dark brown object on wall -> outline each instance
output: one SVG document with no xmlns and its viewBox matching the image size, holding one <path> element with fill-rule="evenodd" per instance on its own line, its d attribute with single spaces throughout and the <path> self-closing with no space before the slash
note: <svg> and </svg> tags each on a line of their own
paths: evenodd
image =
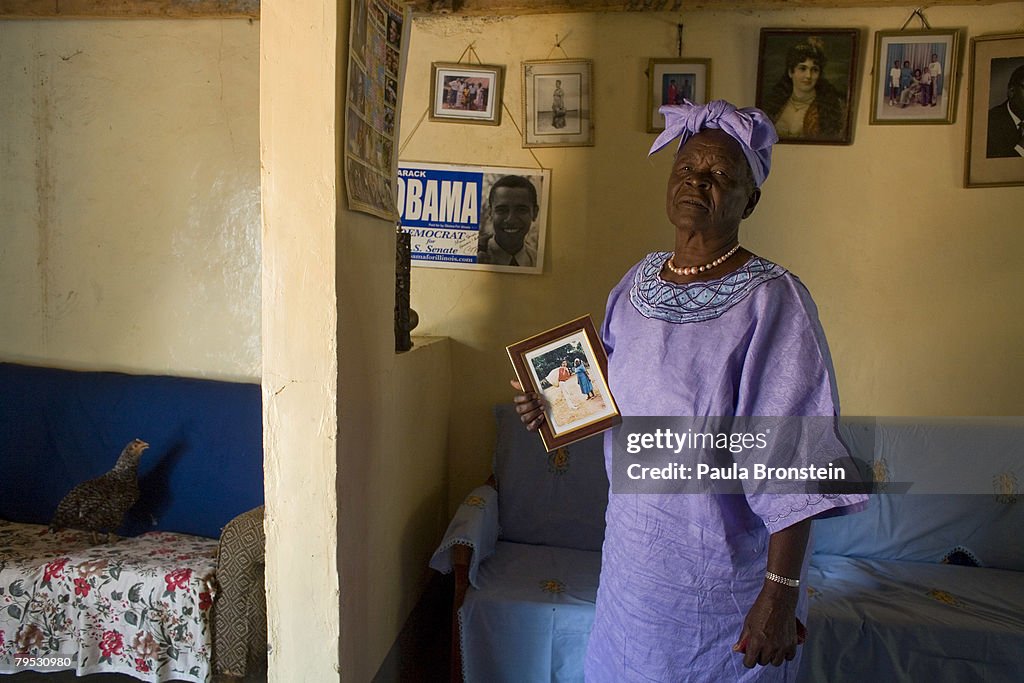
<svg viewBox="0 0 1024 683">
<path fill-rule="evenodd" d="M 396 230 L 396 273 L 395 308 L 395 352 L 402 352 L 410 350 L 413 346 L 410 333 L 418 321 L 418 317 L 410 307 L 411 251 L 411 236 L 398 226 Z"/>
</svg>

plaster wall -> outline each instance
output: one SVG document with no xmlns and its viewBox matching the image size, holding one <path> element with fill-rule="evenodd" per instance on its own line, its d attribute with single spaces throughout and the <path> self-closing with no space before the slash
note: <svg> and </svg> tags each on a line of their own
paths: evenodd
<svg viewBox="0 0 1024 683">
<path fill-rule="evenodd" d="M 241 20 L 133 21 L 115 20 L 0 21 L 0 271 L 0 359 L 84 369 L 109 369 L 246 380 L 260 377 L 260 281 L 258 142 L 258 23 Z"/>
<path fill-rule="evenodd" d="M 964 189 L 962 185 L 968 83 L 960 79 L 956 121 L 953 125 L 869 126 L 871 76 L 864 67 L 873 51 L 873 31 L 899 28 L 911 10 L 894 8 L 757 11 L 540 15 L 497 19 L 442 17 L 414 21 L 402 119 L 404 160 L 552 168 L 552 186 L 545 271 L 541 276 L 414 268 L 412 298 L 424 333 L 450 336 L 459 382 L 452 399 L 450 497 L 452 504 L 488 475 L 493 435 L 490 405 L 511 398 L 506 345 L 586 312 L 601 321 L 607 293 L 631 265 L 649 251 L 673 248 L 673 232 L 664 215 L 664 194 L 671 153 L 645 158 L 654 135 L 645 132 L 647 59 L 676 55 L 676 23 L 684 23 L 684 56 L 712 58 L 711 96 L 752 105 L 756 88 L 759 30 L 763 27 L 858 27 L 863 29 L 852 146 L 779 145 L 760 206 L 741 230 L 743 244 L 799 274 L 816 299 L 833 354 L 846 414 L 903 415 L 958 415 L 1020 414 L 1024 409 L 1020 388 L 1024 362 L 1019 350 L 1024 324 L 1014 292 L 1020 289 L 1024 192 L 1021 188 Z M 522 126 L 521 61 L 567 56 L 594 60 L 596 146 L 524 150 L 514 122 Z M 500 128 L 425 121 L 410 135 L 429 103 L 429 63 L 456 60 L 470 42 L 483 62 L 506 65 L 505 110 Z M 968 36 L 1012 30 L 1024 21 L 1021 2 L 981 7 L 933 7 L 926 11 L 932 27 L 965 27 Z"/>
<path fill-rule="evenodd" d="M 371 681 L 430 576 L 426 562 L 447 521 L 446 457 L 450 364 L 446 339 L 417 339 L 413 350 L 397 356 L 394 351 L 395 237 L 392 223 L 347 210 L 337 141 L 344 138 L 338 93 L 345 92 L 344 75 L 336 68 L 347 37 L 347 6 L 316 0 L 263 2 L 261 21 L 261 150 L 263 206 L 263 337 L 268 556 L 267 575 L 272 653 L 270 680 Z"/>
</svg>

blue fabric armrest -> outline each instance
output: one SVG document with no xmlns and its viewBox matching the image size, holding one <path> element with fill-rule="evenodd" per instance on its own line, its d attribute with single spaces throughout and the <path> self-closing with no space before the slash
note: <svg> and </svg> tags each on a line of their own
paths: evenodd
<svg viewBox="0 0 1024 683">
<path fill-rule="evenodd" d="M 498 508 L 497 491 L 490 486 L 484 485 L 473 490 L 461 503 L 448 527 L 442 542 L 431 558 L 429 567 L 446 574 L 452 571 L 452 546 L 457 545 L 470 546 L 473 550 L 467 576 L 472 586 L 477 587 L 477 571 L 480 563 L 494 552 L 498 534 Z"/>
</svg>

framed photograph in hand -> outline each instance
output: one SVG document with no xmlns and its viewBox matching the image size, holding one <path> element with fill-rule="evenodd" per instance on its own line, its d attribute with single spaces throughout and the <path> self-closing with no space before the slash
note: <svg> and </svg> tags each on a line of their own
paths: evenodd
<svg viewBox="0 0 1024 683">
<path fill-rule="evenodd" d="M 980 36 L 972 39 L 969 73 L 969 117 L 965 166 L 965 187 L 986 187 L 1024 185 L 1024 33 L 1002 35 Z"/>
<path fill-rule="evenodd" d="M 545 420 L 539 429 L 545 448 L 549 452 L 608 429 L 619 423 L 621 418 L 607 383 L 607 357 L 592 319 L 587 314 L 507 347 L 507 351 L 518 379 L 524 389 L 536 392 L 545 402 Z"/>
</svg>

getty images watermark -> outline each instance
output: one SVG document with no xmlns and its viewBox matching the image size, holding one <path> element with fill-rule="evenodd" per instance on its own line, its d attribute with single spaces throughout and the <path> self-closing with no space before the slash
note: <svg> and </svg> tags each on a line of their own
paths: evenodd
<svg viewBox="0 0 1024 683">
<path fill-rule="evenodd" d="M 613 433 L 612 490 L 616 493 L 799 493 L 818 494 L 867 493 L 1001 493 L 1008 481 L 1015 481 L 1022 463 L 1019 441 L 1024 422 L 1021 418 L 966 419 L 952 422 L 924 418 L 746 417 L 627 417 Z"/>
</svg>

